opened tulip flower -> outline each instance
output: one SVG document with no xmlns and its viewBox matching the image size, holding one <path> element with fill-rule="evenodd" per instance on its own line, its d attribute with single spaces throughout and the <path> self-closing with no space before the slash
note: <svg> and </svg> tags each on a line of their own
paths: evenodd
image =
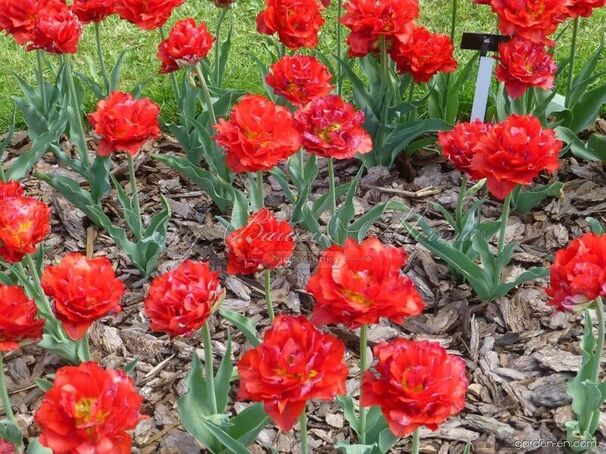
<svg viewBox="0 0 606 454">
<path fill-rule="evenodd" d="M 476 175 L 486 178 L 489 191 L 498 199 L 503 200 L 512 192 L 517 185 L 530 185 L 541 172 L 552 173 L 560 168 L 559 153 L 563 145 L 556 137 L 555 131 L 550 129 L 543 129 L 539 119 L 531 115 L 520 116 L 512 115 L 504 122 L 494 125 L 488 133 L 484 135 L 474 148 L 473 156 L 470 166 L 471 171 Z"/>
<path fill-rule="evenodd" d="M 157 56 L 162 61 L 161 73 L 168 73 L 176 71 L 183 67 L 191 67 L 196 65 L 206 57 L 213 46 L 215 39 L 208 30 L 206 25 L 203 21 L 198 25 L 194 19 L 189 18 L 178 21 L 171 30 L 167 38 L 159 44 Z"/>
<path fill-rule="evenodd" d="M 82 25 L 78 18 L 68 6 L 59 0 L 48 0 L 45 5 L 37 13 L 28 50 L 43 50 L 49 53 L 56 54 L 72 54 L 77 52 L 80 39 L 82 32 Z"/>
<path fill-rule="evenodd" d="M 39 245 L 50 233 L 50 208 L 42 202 L 30 197 L 8 197 L 0 199 L 0 256 L 9 263 L 16 263 L 21 261 L 25 255 L 34 253 Z"/>
<path fill-rule="evenodd" d="M 275 104 L 263 96 L 257 95 L 246 95 L 233 107 L 228 120 L 222 119 L 217 123 L 215 139 L 217 143 L 225 148 L 227 164 L 233 172 L 248 172 L 267 171 L 299 150 L 302 141 L 292 116 L 286 108 Z"/>
<path fill-rule="evenodd" d="M 121 18 L 132 23 L 138 27 L 145 30 L 153 30 L 162 27 L 168 20 L 172 14 L 173 10 L 182 4 L 186 0 L 148 0 L 144 1 L 138 0 L 116 0 L 116 11 Z"/>
<path fill-rule="evenodd" d="M 481 175 L 477 175 L 470 167 L 474 152 L 474 148 L 482 137 L 488 133 L 493 125 L 476 120 L 471 122 L 457 123 L 451 131 L 442 131 L 438 133 L 438 142 L 443 154 L 460 172 L 469 174 L 474 179 L 479 179 Z"/>
<path fill-rule="evenodd" d="M 557 28 L 560 23 L 565 19 L 568 2 L 563 0 L 532 0 L 528 1 L 508 0 L 493 0 L 491 4 L 494 11 L 497 14 L 499 22 L 499 30 L 504 34 L 512 36 L 516 35 L 520 37 L 538 44 L 543 44 L 550 45 L 554 43 L 548 38 Z"/>
<path fill-rule="evenodd" d="M 136 99 L 129 93 L 114 91 L 107 99 L 99 101 L 96 112 L 88 116 L 96 134 L 101 138 L 97 152 L 101 156 L 110 156 L 113 152 L 120 151 L 126 152 L 133 156 L 137 154 L 145 143 L 150 140 L 159 138 L 161 134 L 159 126 L 159 117 L 160 109 L 158 105 L 146 98 Z"/>
<path fill-rule="evenodd" d="M 536 87 L 548 90 L 553 88 L 555 75 L 558 70 L 552 55 L 547 52 L 544 45 L 535 43 L 515 36 L 510 41 L 499 44 L 499 63 L 496 69 L 496 79 L 505 84 L 508 95 L 513 98 L 521 97 L 529 87 Z"/>
<path fill-rule="evenodd" d="M 0 199 L 12 197 L 21 197 L 25 195 L 24 190 L 20 182 L 13 180 L 9 180 L 11 181 L 5 182 L 0 181 Z"/>
<path fill-rule="evenodd" d="M 599 235 L 592 233 L 587 233 L 571 242 L 566 248 L 560 250 L 556 253 L 554 261 L 550 269 L 550 285 L 547 292 L 550 297 L 549 304 L 559 310 L 569 312 L 580 312 L 600 297 L 606 297 L 606 235 Z"/>
<path fill-rule="evenodd" d="M 381 39 L 385 39 L 388 51 L 393 48 L 394 40 L 406 41 L 413 30 L 413 21 L 419 16 L 419 5 L 417 0 L 348 0 L 344 6 L 346 12 L 340 22 L 352 31 L 347 39 L 350 57 L 362 57 L 370 53 L 379 52 Z"/>
<path fill-rule="evenodd" d="M 377 361 L 376 372 L 368 370 L 364 376 L 361 394 L 361 406 L 379 406 L 393 434 L 399 437 L 407 436 L 423 426 L 435 431 L 447 419 L 463 410 L 468 383 L 466 376 L 466 367 L 463 359 L 449 354 L 439 343 L 424 341 L 420 342 L 403 339 L 378 344 L 373 350 Z"/>
<path fill-rule="evenodd" d="M 46 1 L 41 0 L 0 0 L 0 31 L 3 31 L 12 36 L 19 45 L 24 45 L 31 41 L 36 17 L 40 9 Z"/>
<path fill-rule="evenodd" d="M 40 407 L 35 415 L 35 420 L 41 430 L 39 441 L 42 445 L 51 449 L 53 453 L 59 454 L 80 453 L 84 452 L 126 454 L 131 452 L 132 440 L 127 431 L 133 430 L 143 417 L 140 413 L 143 398 L 139 395 L 131 378 L 123 370 L 104 369 L 94 362 L 86 362 L 77 367 L 71 366 L 63 367 L 57 371 L 53 385 L 46 393 Z"/>
<path fill-rule="evenodd" d="M 267 83 L 271 86 L 276 94 L 281 96 L 296 106 L 302 107 L 309 103 L 313 98 L 326 95 L 330 93 L 333 87 L 331 84 L 331 75 L 329 69 L 316 58 L 312 56 L 296 55 L 290 56 L 286 55 L 273 64 L 270 68 L 266 78 Z"/>
<path fill-rule="evenodd" d="M 345 348 L 342 340 L 318 330 L 304 316 L 277 316 L 270 329 L 265 332 L 260 345 L 244 354 L 237 364 L 240 380 L 239 399 L 262 402 L 267 413 L 283 432 L 291 430 L 298 418 L 304 414 L 306 403 L 312 399 L 330 400 L 346 391 L 345 384 L 348 373 L 348 367 L 344 360 Z"/>
<path fill-rule="evenodd" d="M 315 48 L 318 44 L 318 34 L 324 22 L 321 12 L 322 7 L 318 0 L 266 0 L 266 8 L 257 15 L 257 29 L 259 33 L 270 35 L 277 34 L 280 42 L 290 49 L 295 50 L 302 48 Z"/>
<path fill-rule="evenodd" d="M 5 440 L 0 438 L 0 454 L 18 454 L 18 452 L 13 444 Z"/>
<path fill-rule="evenodd" d="M 567 15 L 572 18 L 583 17 L 590 17 L 595 9 L 601 8 L 606 5 L 606 0 L 572 0 L 568 6 L 567 11 Z"/>
<path fill-rule="evenodd" d="M 85 24 L 101 22 L 109 16 L 115 13 L 115 0 L 74 0 L 72 6 L 72 10 L 78 17 L 81 22 Z"/>
<path fill-rule="evenodd" d="M 34 301 L 27 297 L 24 291 L 20 286 L 0 285 L 0 352 L 7 352 L 18 348 L 22 343 L 31 342 L 36 342 L 42 338 L 44 326 L 44 320 L 37 318 L 37 307 Z"/>
<path fill-rule="evenodd" d="M 331 246 L 322 253 L 317 268 L 309 280 L 306 290 L 317 300 L 313 310 L 312 321 L 317 325 L 324 325 L 341 323 L 351 329 L 357 328 L 363 325 L 378 323 L 381 318 L 386 318 L 400 324 L 405 318 L 418 315 L 424 310 L 424 304 L 412 280 L 401 272 L 407 261 L 407 256 L 404 250 L 391 246 L 384 246 L 378 238 L 369 238 L 359 243 L 352 239 L 348 239 L 343 246 L 337 245 Z"/>
<path fill-rule="evenodd" d="M 220 285 L 217 272 L 213 272 L 207 262 L 198 262 L 186 260 L 176 268 L 155 278 L 152 282 L 144 304 L 145 308 L 145 315 L 150 319 L 152 331 L 165 332 L 172 336 L 193 335 L 205 324 L 208 318 L 219 306 L 225 295 L 225 291 Z"/>
<path fill-rule="evenodd" d="M 396 62 L 398 72 L 411 74 L 416 83 L 423 83 L 427 82 L 435 75 L 440 72 L 448 73 L 454 71 L 457 67 L 457 62 L 453 57 L 454 48 L 453 44 L 449 36 L 431 32 L 425 28 L 419 26 L 414 28 L 410 35 L 402 39 L 395 40 L 391 54 L 392 59 Z"/>
<path fill-rule="evenodd" d="M 94 321 L 107 315 L 117 313 L 121 311 L 120 301 L 125 291 L 125 286 L 116 276 L 111 263 L 106 257 L 98 257 L 90 259 L 79 253 L 69 253 L 62 258 L 58 265 L 46 267 L 42 275 L 42 286 L 46 295 L 53 299 L 55 316 L 61 321 L 66 332 L 73 340 L 80 340 Z"/>
</svg>

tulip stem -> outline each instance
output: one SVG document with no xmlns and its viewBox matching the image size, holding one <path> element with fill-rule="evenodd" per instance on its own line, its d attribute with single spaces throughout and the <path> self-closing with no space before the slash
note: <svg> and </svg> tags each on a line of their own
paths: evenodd
<svg viewBox="0 0 606 454">
<path fill-rule="evenodd" d="M 329 157 L 328 162 L 329 186 L 329 190 L 331 199 L 332 207 L 332 214 L 334 215 L 337 210 L 337 200 L 336 189 L 334 169 L 334 159 Z"/>
<path fill-rule="evenodd" d="M 221 52 L 221 31 L 223 23 L 229 7 L 224 7 L 226 8 L 221 8 L 221 12 L 218 21 L 216 29 L 215 54 L 215 85 L 220 88 L 221 84 L 220 60 Z"/>
<path fill-rule="evenodd" d="M 171 72 L 170 76 L 172 81 L 173 87 L 177 102 L 179 104 L 180 97 L 180 93 L 178 81 L 175 72 Z M 166 38 L 166 34 L 164 28 L 165 27 L 160 27 L 159 30 L 161 41 L 164 41 Z"/>
<path fill-rule="evenodd" d="M 82 338 L 78 341 L 78 357 L 79 355 L 80 350 L 82 353 L 82 357 L 78 359 L 80 359 L 84 362 L 90 361 L 92 360 L 91 351 L 90 353 L 89 339 L 88 332 L 86 332 Z"/>
<path fill-rule="evenodd" d="M 78 133 L 81 137 L 81 141 L 76 141 L 86 144 L 85 137 L 85 133 L 81 115 L 77 92 L 74 80 L 70 58 L 68 55 L 62 55 L 63 62 L 65 66 L 67 82 L 74 115 L 76 118 Z M 88 151 L 84 145 L 84 149 L 76 143 L 76 147 L 78 150 L 82 163 L 89 167 L 89 162 Z"/>
<path fill-rule="evenodd" d="M 42 314 L 43 315 L 53 318 L 53 312 L 49 301 L 42 287 L 40 277 L 38 273 L 37 267 L 33 259 L 31 254 L 25 255 L 25 262 L 28 268 L 33 280 L 34 286 L 34 292 L 38 297 L 37 299 L 41 301 L 43 307 Z"/>
<path fill-rule="evenodd" d="M 211 126 L 214 128 L 217 122 L 212 101 L 207 83 L 201 68 L 201 66 L 199 63 L 195 66 L 195 70 L 199 80 L 202 88 L 202 92 L 207 109 Z"/>
<path fill-rule="evenodd" d="M 0 395 L 5 412 L 7 417 L 11 422 L 15 423 L 15 419 L 14 414 L 12 410 L 11 404 L 6 384 L 4 364 L 4 354 L 0 352 Z"/>
<path fill-rule="evenodd" d="M 48 110 L 47 101 L 46 85 L 45 84 L 43 72 L 42 51 L 36 50 L 35 54 L 36 54 L 37 71 L 36 72 L 37 79 L 40 89 L 43 103 L 43 107 L 46 112 Z"/>
<path fill-rule="evenodd" d="M 110 93 L 112 88 L 110 86 L 110 81 L 108 77 L 105 61 L 103 54 L 101 42 L 100 30 L 100 26 L 99 22 L 95 22 L 94 25 L 95 36 L 96 44 L 96 48 L 98 56 L 100 67 L 101 72 L 107 93 L 108 97 Z"/>
<path fill-rule="evenodd" d="M 454 42 L 456 30 L 457 13 L 458 7 L 458 0 L 453 0 L 452 5 L 452 14 L 451 25 L 450 38 L 454 45 Z"/>
<path fill-rule="evenodd" d="M 466 174 L 463 174 L 460 188 L 457 200 L 456 211 L 456 217 L 455 221 L 458 229 L 460 233 L 464 227 L 462 222 L 463 214 L 463 210 L 465 202 L 465 198 L 467 190 L 468 179 Z"/>
<path fill-rule="evenodd" d="M 572 90 L 576 59 L 576 52 L 578 32 L 580 21 L 580 17 L 574 18 L 572 37 L 571 47 L 569 60 L 568 84 L 568 88 L 566 100 L 566 105 L 569 106 L 571 101 L 570 97 Z"/>
<path fill-rule="evenodd" d="M 420 428 L 417 428 L 414 432 L 412 438 L 412 443 L 411 454 L 419 454 L 420 446 Z"/>
<path fill-rule="evenodd" d="M 342 26 L 341 22 L 342 10 L 342 0 L 338 0 L 337 5 L 337 19 L 336 17 L 337 25 L 336 35 L 337 47 L 337 94 L 341 96 L 342 90 L 342 32 Z"/>
<path fill-rule="evenodd" d="M 274 310 L 272 302 L 271 293 L 271 271 L 268 269 L 264 271 L 264 285 L 265 299 L 267 307 L 269 318 L 272 323 L 275 317 Z"/>
<path fill-rule="evenodd" d="M 364 375 L 368 367 L 367 364 L 367 332 L 368 328 L 367 325 L 362 325 L 360 331 L 360 349 L 359 353 L 360 359 L 360 396 L 361 394 L 362 384 Z M 359 430 L 360 428 L 359 438 L 360 444 L 364 445 L 366 442 L 366 410 L 360 403 L 359 408 Z"/>
<path fill-rule="evenodd" d="M 217 414 L 217 408 L 214 377 L 213 360 L 212 345 L 209 324 L 209 320 L 207 320 L 202 328 L 204 352 L 205 361 L 206 379 L 208 390 L 208 394 L 210 398 L 211 410 L 213 415 Z"/>
<path fill-rule="evenodd" d="M 595 363 L 595 370 L 593 376 L 594 380 L 592 381 L 595 383 L 600 383 L 600 361 L 599 359 L 604 349 L 605 337 L 605 329 L 604 308 L 602 298 L 598 297 L 595 302 L 596 309 L 597 323 L 597 340 L 595 353 L 598 359 Z"/>
<path fill-rule="evenodd" d="M 307 417 L 305 407 L 300 418 L 300 425 L 301 447 L 301 454 L 308 454 L 309 450 L 308 445 L 308 440 L 307 421 Z"/>
<path fill-rule="evenodd" d="M 128 152 L 128 164 L 130 185 L 132 201 L 132 208 L 134 213 L 135 221 L 137 224 L 137 228 L 133 229 L 134 230 L 134 234 L 139 241 L 143 235 L 142 229 L 143 230 L 141 215 L 141 210 L 138 190 L 137 189 L 137 183 L 135 169 L 135 160 L 133 156 Z"/>
<path fill-rule="evenodd" d="M 514 191 L 511 191 L 507 196 L 504 202 L 502 215 L 500 219 L 499 242 L 498 253 L 499 255 L 503 252 L 505 240 L 506 231 L 508 220 L 510 213 L 512 197 Z"/>
<path fill-rule="evenodd" d="M 264 189 L 263 172 L 261 171 L 257 171 L 256 174 L 257 191 L 258 205 L 259 203 L 258 209 L 259 209 L 263 208 L 264 204 Z"/>
</svg>

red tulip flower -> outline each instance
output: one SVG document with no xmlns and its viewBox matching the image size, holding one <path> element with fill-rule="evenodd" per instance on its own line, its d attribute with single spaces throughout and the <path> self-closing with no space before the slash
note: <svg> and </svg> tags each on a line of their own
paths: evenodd
<svg viewBox="0 0 606 454">
<path fill-rule="evenodd" d="M 157 56 L 162 61 L 161 73 L 168 73 L 176 71 L 185 66 L 194 66 L 204 59 L 212 48 L 215 39 L 208 30 L 206 24 L 202 21 L 198 26 L 193 18 L 179 20 L 173 27 L 170 32 L 168 38 L 163 41 L 159 44 Z"/>
<path fill-rule="evenodd" d="M 117 313 L 121 311 L 120 301 L 125 291 L 124 285 L 116 276 L 111 263 L 106 257 L 98 257 L 90 259 L 78 253 L 69 253 L 63 257 L 59 265 L 46 267 L 42 276 L 42 286 L 46 295 L 54 299 L 54 311 L 57 318 L 61 321 L 66 332 L 73 340 L 80 340 L 94 321 L 107 315 Z"/>
<path fill-rule="evenodd" d="M 0 0 L 0 31 L 4 31 L 8 34 L 12 35 L 19 45 L 24 45 L 31 41 L 36 17 L 40 9 L 47 0 Z"/>
<path fill-rule="evenodd" d="M 606 4 L 606 0 L 571 0 L 571 4 L 567 7 L 567 16 L 574 18 L 579 17 L 589 17 L 593 14 L 593 10 L 595 9 L 604 7 Z"/>
<path fill-rule="evenodd" d="M 166 332 L 171 336 L 192 335 L 203 326 L 207 319 L 220 304 L 225 296 L 225 291 L 220 286 L 217 272 L 212 272 L 207 262 L 196 262 L 187 260 L 174 269 L 154 279 L 144 304 L 145 308 L 145 315 L 151 320 L 151 329 L 156 332 Z"/>
<path fill-rule="evenodd" d="M 512 115 L 505 121 L 494 126 L 475 146 L 470 168 L 478 177 L 487 178 L 487 186 L 490 192 L 497 198 L 501 200 L 505 199 L 517 185 L 529 185 L 543 171 L 551 173 L 560 168 L 559 153 L 562 147 L 562 142 L 556 138 L 555 130 L 543 129 L 539 120 L 531 115 L 520 116 Z"/>
<path fill-rule="evenodd" d="M 50 210 L 47 205 L 31 197 L 8 197 L 0 199 L 0 256 L 9 263 L 16 263 L 21 261 L 25 255 L 35 252 L 39 243 L 45 239 L 50 232 Z"/>
<path fill-rule="evenodd" d="M 36 342 L 42 338 L 44 326 L 44 320 L 37 318 L 37 307 L 34 301 L 29 299 L 21 287 L 17 286 L 9 286 L 0 284 L 0 352 L 7 352 L 19 348 L 20 344 L 24 342 Z"/>
<path fill-rule="evenodd" d="M 423 83 L 427 82 L 435 75 L 440 72 L 448 73 L 454 71 L 457 67 L 457 62 L 453 57 L 454 47 L 449 36 L 442 34 L 433 33 L 423 27 L 415 27 L 411 35 L 403 40 L 396 39 L 391 56 L 396 63 L 398 72 L 411 74 L 416 83 Z"/>
<path fill-rule="evenodd" d="M 344 6 L 346 12 L 340 22 L 352 31 L 347 39 L 350 57 L 362 57 L 370 53 L 379 52 L 381 39 L 385 38 L 388 51 L 392 49 L 394 40 L 406 41 L 413 28 L 413 21 L 419 16 L 419 6 L 417 0 L 349 0 Z"/>
<path fill-rule="evenodd" d="M 567 247 L 557 252 L 553 263 L 550 269 L 550 287 L 546 290 L 550 298 L 549 304 L 559 310 L 569 312 L 580 312 L 598 298 L 606 296 L 606 236 L 587 233 L 571 242 Z"/>
<path fill-rule="evenodd" d="M 322 7 L 318 0 L 266 0 L 266 9 L 259 13 L 257 17 L 257 29 L 259 33 L 270 35 L 277 34 L 280 41 L 287 47 L 293 50 L 304 48 L 315 48 L 318 44 L 318 34 L 325 21 L 321 14 Z"/>
<path fill-rule="evenodd" d="M 263 208 L 250 216 L 246 225 L 230 233 L 226 239 L 228 262 L 227 272 L 231 274 L 252 274 L 265 270 L 277 268 L 287 263 L 293 252 L 295 245 L 293 239 L 294 231 L 287 221 L 278 221 L 270 210 Z"/>
<path fill-rule="evenodd" d="M 0 199 L 12 197 L 22 197 L 25 195 L 24 190 L 20 182 L 13 180 L 9 180 L 8 182 L 4 182 L 0 181 Z"/>
<path fill-rule="evenodd" d="M 504 34 L 512 36 L 515 35 L 538 44 L 543 44 L 550 45 L 554 43 L 547 37 L 556 30 L 561 21 L 565 19 L 568 3 L 566 0 L 531 0 L 527 1 L 511 0 L 493 0 L 491 4 L 494 11 L 497 15 L 499 20 L 499 30 Z"/>
<path fill-rule="evenodd" d="M 123 151 L 134 156 L 139 152 L 144 143 L 150 140 L 159 138 L 161 134 L 159 126 L 159 106 L 147 98 L 137 99 L 128 93 L 113 91 L 107 99 L 99 101 L 96 112 L 88 116 L 96 134 L 101 138 L 97 152 L 101 156 L 110 156 L 112 152 Z"/>
<path fill-rule="evenodd" d="M 383 414 L 393 434 L 402 438 L 412 433 L 418 428 L 424 426 L 435 431 L 447 418 L 460 412 L 464 407 L 467 388 L 466 367 L 463 359 L 449 354 L 438 342 L 419 342 L 402 339 L 397 339 L 388 343 L 384 342 L 376 346 L 373 351 L 377 359 L 376 372 L 367 371 L 363 378 L 360 404 L 365 407 L 380 406 Z"/>
<path fill-rule="evenodd" d="M 317 300 L 313 310 L 312 321 L 317 325 L 324 325 L 341 323 L 352 329 L 368 324 L 378 323 L 380 318 L 387 318 L 399 324 L 404 318 L 418 315 L 424 310 L 424 304 L 411 279 L 402 274 L 401 270 L 407 261 L 407 254 L 401 249 L 383 245 L 377 238 L 369 238 L 360 243 L 352 239 L 348 239 L 343 246 L 337 245 L 331 246 L 322 253 L 318 266 L 308 282 L 307 291 Z"/>
<path fill-rule="evenodd" d="M 286 108 L 275 104 L 263 96 L 257 95 L 246 95 L 234 106 L 230 114 L 229 120 L 220 119 L 216 127 L 217 132 L 215 136 L 217 143 L 225 148 L 227 165 L 234 172 L 246 172 L 267 171 L 299 150 L 301 146 L 301 138 L 291 114 Z"/>
<path fill-rule="evenodd" d="M 79 42 L 82 32 L 82 25 L 77 17 L 68 6 L 58 0 L 48 0 L 44 7 L 39 10 L 36 17 L 28 50 L 43 50 L 49 53 L 58 54 L 72 54 L 77 52 Z"/>
<path fill-rule="evenodd" d="M 271 328 L 265 332 L 262 343 L 254 349 L 247 351 L 237 364 L 240 380 L 238 400 L 250 400 L 263 403 L 266 412 L 282 431 L 287 431 L 291 429 L 305 409 L 306 402 L 313 399 L 329 400 L 346 392 L 345 383 L 348 373 L 348 367 L 344 360 L 345 347 L 341 340 L 318 330 L 304 317 L 286 316 L 277 316 Z"/>
<path fill-rule="evenodd" d="M 17 450 L 13 444 L 3 439 L 0 439 L 0 454 L 18 454 Z"/>
<path fill-rule="evenodd" d="M 131 378 L 122 370 L 104 369 L 94 362 L 86 362 L 78 366 L 66 366 L 58 370 L 52 387 L 46 393 L 40 407 L 35 415 L 35 421 L 41 427 L 40 443 L 49 448 L 56 454 L 83 453 L 98 453 L 129 454 L 131 450 L 132 440 L 127 431 L 134 429 L 144 417 L 139 413 L 144 399 L 139 395 Z"/>
<path fill-rule="evenodd" d="M 314 99 L 294 115 L 303 139 L 303 146 L 308 152 L 324 157 L 339 159 L 349 159 L 356 155 L 368 153 L 372 150 L 372 139 L 368 133 L 363 127 L 364 113 L 355 109 L 353 105 L 344 101 L 339 95 L 327 95 Z"/>
<path fill-rule="evenodd" d="M 505 84 L 507 92 L 511 98 L 519 98 L 530 87 L 538 87 L 547 90 L 552 89 L 557 68 L 552 55 L 546 52 L 544 45 L 535 43 L 515 36 L 510 41 L 499 44 L 499 64 L 496 69 L 496 79 Z"/>
<path fill-rule="evenodd" d="M 72 6 L 72 10 L 78 17 L 81 22 L 85 24 L 96 22 L 97 23 L 102 21 L 111 15 L 115 13 L 115 0 L 74 0 Z"/>
<path fill-rule="evenodd" d="M 313 98 L 326 95 L 333 89 L 331 82 L 332 77 L 328 68 L 313 56 L 296 55 L 292 56 L 285 55 L 272 65 L 266 77 L 266 81 L 273 89 L 276 94 L 281 96 L 296 106 L 303 106 L 310 102 Z"/>
<path fill-rule="evenodd" d="M 456 124 L 452 130 L 438 132 L 438 142 L 443 154 L 455 167 L 459 171 L 469 174 L 472 179 L 480 179 L 483 178 L 470 168 L 472 159 L 474 154 L 474 148 L 481 138 L 487 134 L 493 126 L 489 123 L 484 123 L 479 120 L 474 121 Z"/>
<path fill-rule="evenodd" d="M 116 11 L 121 18 L 132 23 L 138 27 L 145 30 L 152 30 L 160 28 L 168 21 L 174 9 L 183 4 L 185 0 L 116 0 Z"/>
</svg>

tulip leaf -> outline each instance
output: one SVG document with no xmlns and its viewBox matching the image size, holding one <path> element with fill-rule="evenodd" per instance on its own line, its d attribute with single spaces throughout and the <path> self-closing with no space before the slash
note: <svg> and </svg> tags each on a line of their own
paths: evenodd
<svg viewBox="0 0 606 454">
<path fill-rule="evenodd" d="M 249 454 L 249 452 L 245 445 L 241 443 L 228 434 L 225 430 L 210 419 L 203 417 L 200 422 L 202 426 L 232 454 Z"/>
<path fill-rule="evenodd" d="M 41 445 L 38 438 L 33 438 L 35 439 L 30 440 L 28 445 L 27 454 L 53 454 L 52 450 Z"/>
<path fill-rule="evenodd" d="M 50 334 L 44 334 L 41 341 L 38 344 L 39 347 L 49 352 L 53 353 L 69 362 L 70 363 L 76 365 L 81 363 L 77 344 L 73 341 L 69 339 L 61 340 Z"/>
<path fill-rule="evenodd" d="M 598 235 L 603 235 L 605 232 L 604 226 L 596 219 L 591 217 L 584 218 L 588 223 L 590 225 L 591 229 L 592 232 Z"/>
<path fill-rule="evenodd" d="M 576 103 L 571 109 L 573 119 L 569 127 L 573 132 L 578 133 L 591 126 L 597 118 L 601 107 L 606 101 L 606 83 L 605 83 L 585 93 Z"/>
<path fill-rule="evenodd" d="M 230 426 L 227 430 L 228 434 L 233 438 L 237 440 L 241 443 L 247 446 L 254 442 L 261 431 L 271 420 L 265 411 L 262 404 L 256 403 L 246 408 L 236 416 L 230 419 Z"/>
<path fill-rule="evenodd" d="M 358 435 L 360 434 L 359 423 L 359 419 L 356 413 L 354 400 L 351 396 L 347 394 L 348 395 L 340 395 L 336 397 L 336 401 L 342 409 L 345 418 L 348 422 L 350 426 Z"/>
<path fill-rule="evenodd" d="M 17 425 L 8 419 L 0 420 L 0 439 L 6 440 L 14 445 L 19 448 L 22 448 L 23 444 L 23 436 Z"/>
<path fill-rule="evenodd" d="M 40 389 L 45 392 L 47 392 L 53 386 L 53 382 L 45 378 L 39 378 L 35 379 L 35 382 L 39 389 Z"/>
<path fill-rule="evenodd" d="M 229 394 L 231 382 L 231 379 L 234 368 L 231 356 L 232 356 L 232 341 L 230 329 L 228 330 L 226 349 L 214 379 L 215 383 L 215 395 L 217 407 L 219 412 L 223 412 L 227 406 L 229 399 Z"/>
<path fill-rule="evenodd" d="M 562 191 L 564 184 L 561 182 L 556 182 L 546 185 L 538 185 L 530 189 L 525 190 L 518 186 L 519 189 L 515 191 L 512 201 L 513 210 L 517 213 L 524 214 L 528 213 L 547 198 L 550 197 L 560 198 L 562 195 Z"/>
<path fill-rule="evenodd" d="M 346 454 L 373 454 L 375 449 L 375 445 L 348 444 L 346 441 L 341 441 L 337 443 L 336 442 L 335 446 L 338 450 Z"/>
<path fill-rule="evenodd" d="M 260 344 L 260 340 L 257 334 L 256 327 L 253 321 L 243 315 L 229 309 L 221 308 L 219 311 L 220 315 L 231 323 L 237 328 L 238 328 L 251 344 L 255 347 Z"/>
</svg>

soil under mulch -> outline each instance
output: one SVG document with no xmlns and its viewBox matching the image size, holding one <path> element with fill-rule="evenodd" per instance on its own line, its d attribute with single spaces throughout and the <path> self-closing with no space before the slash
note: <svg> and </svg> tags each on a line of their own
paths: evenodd
<svg viewBox="0 0 606 454">
<path fill-rule="evenodd" d="M 573 416 L 565 386 L 580 364 L 579 340 L 582 334 L 582 317 L 554 312 L 546 306 L 545 280 L 531 282 L 492 303 L 480 303 L 468 285 L 458 285 L 451 280 L 447 267 L 410 239 L 399 225 L 399 214 L 388 214 L 370 231 L 387 243 L 404 247 L 411 254 L 406 273 L 414 279 L 427 305 L 425 313 L 400 325 L 386 323 L 370 328 L 370 345 L 399 336 L 440 341 L 452 353 L 462 355 L 468 364 L 470 384 L 465 411 L 445 423 L 438 432 L 422 431 L 422 453 L 460 453 L 469 440 L 478 454 L 528 452 L 514 447 L 514 440 L 565 440 L 564 423 Z M 129 289 L 123 301 L 124 312 L 96 323 L 91 333 L 92 354 L 104 367 L 121 368 L 137 358 L 135 381 L 145 401 L 143 412 L 150 416 L 134 430 L 134 452 L 191 453 L 203 452 L 192 437 L 179 428 L 175 400 L 185 392 L 184 378 L 188 372 L 193 349 L 203 358 L 201 337 L 174 339 L 150 333 L 141 307 L 149 285 L 107 235 L 90 226 L 85 217 L 45 184 L 31 177 L 24 182 L 28 193 L 53 205 L 53 229 L 47 245 L 47 261 L 55 261 L 66 252 L 94 248 L 94 253 L 109 256 Z M 531 266 L 548 266 L 555 251 L 588 229 L 587 216 L 601 217 L 606 211 L 606 176 L 601 163 L 579 162 L 569 157 L 556 177 L 565 183 L 562 199 L 548 201 L 527 216 L 511 216 L 507 236 L 521 245 L 508 272 L 513 275 Z M 187 258 L 210 261 L 219 269 L 225 269 L 224 230 L 214 217 L 218 214 L 210 199 L 201 190 L 143 153 L 137 159 L 142 208 L 147 217 L 159 210 L 161 193 L 169 200 L 173 210 L 166 250 L 162 255 L 158 272 L 164 272 Z M 418 157 L 394 170 L 374 169 L 363 177 L 355 207 L 360 214 L 381 201 L 398 200 L 426 213 L 434 227 L 448 235 L 448 225 L 429 208 L 432 201 L 453 209 L 461 175 L 438 158 L 429 154 L 427 160 Z M 7 356 L 8 382 L 20 426 L 30 438 L 39 434 L 32 417 L 44 394 L 33 381 L 53 372 L 62 362 L 33 345 Z M 273 273 L 273 298 L 277 312 L 310 314 L 313 302 L 303 289 L 321 251 L 318 245 L 304 239 L 298 243 L 290 268 Z M 336 404 L 315 402 L 308 405 L 311 446 L 316 453 L 334 453 L 336 441 L 356 440 Z M 229 293 L 224 305 L 255 320 L 261 332 L 268 324 L 260 280 L 221 274 Z M 280 453 L 299 453 L 299 432 L 281 433 L 269 425 L 249 451 L 253 453 L 271 452 L 262 446 L 272 446 Z M 331 331 L 343 339 L 349 347 L 347 357 L 351 367 L 348 389 L 357 395 L 358 382 L 357 333 L 334 327 Z M 224 355 L 228 323 L 213 316 L 213 351 L 216 362 Z M 266 179 L 267 205 L 286 216 L 289 210 L 276 180 Z M 352 179 L 360 163 L 340 162 L 336 172 L 341 183 Z M 17 133 L 9 150 L 9 159 L 28 149 L 26 133 Z M 69 174 L 48 156 L 36 169 L 43 172 Z M 242 335 L 233 330 L 235 360 L 250 346 Z M 153 151 L 162 153 L 178 151 L 178 146 L 167 137 Z M 127 188 L 126 165 L 118 155 L 115 173 Z M 485 216 L 498 218 L 502 204 L 491 202 L 485 205 Z M 324 167 L 313 193 L 319 195 L 327 190 L 326 171 Z M 108 197 L 105 210 L 116 217 L 121 209 L 114 198 Z M 392 452 L 410 452 L 410 440 L 402 440 Z M 606 437 L 606 418 L 601 419 L 598 438 Z M 554 453 L 566 451 L 549 447 L 534 452 Z M 606 442 L 600 441 L 599 452 L 606 452 Z M 237 403 L 234 411 L 240 411 L 247 404 Z M 231 392 L 235 402 L 236 387 Z"/>
</svg>

